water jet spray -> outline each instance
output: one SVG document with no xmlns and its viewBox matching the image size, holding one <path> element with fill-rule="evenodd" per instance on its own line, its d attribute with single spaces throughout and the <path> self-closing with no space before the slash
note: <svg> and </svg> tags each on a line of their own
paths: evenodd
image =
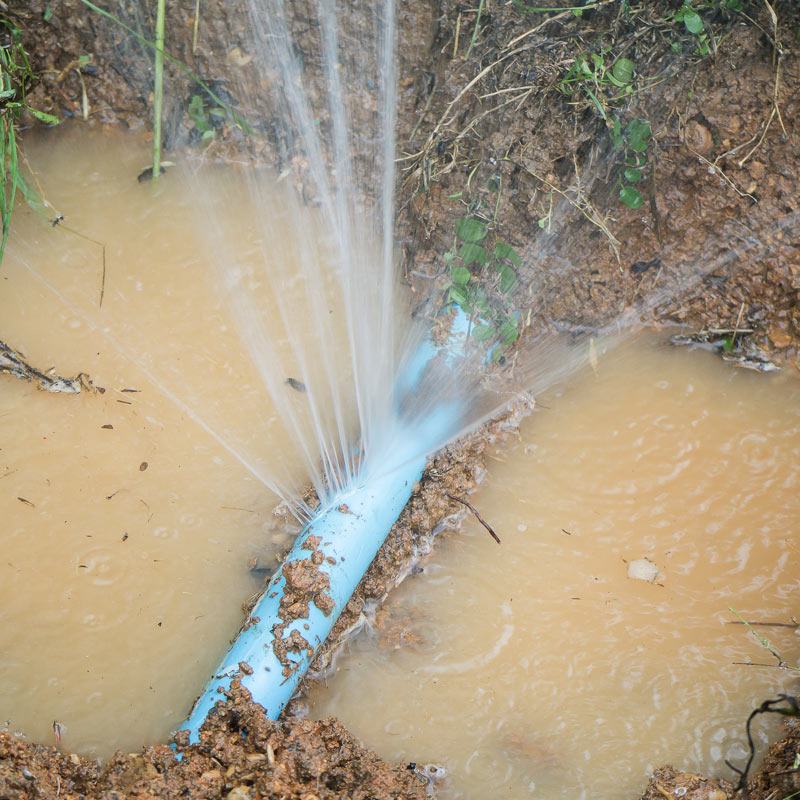
<svg viewBox="0 0 800 800">
<path fill-rule="evenodd" d="M 253 700 L 263 706 L 268 718 L 277 719 L 340 615 L 408 501 L 424 470 L 431 443 L 446 441 L 454 433 L 454 423 L 461 416 L 463 400 L 442 403 L 422 421 L 406 422 L 397 417 L 379 452 L 386 454 L 380 469 L 366 469 L 362 479 L 351 488 L 340 491 L 305 527 L 279 569 L 275 572 L 247 618 L 235 640 L 179 730 L 189 730 L 189 743 L 198 743 L 200 726 L 236 678 L 250 693 Z M 451 367 L 460 362 L 459 351 L 464 345 L 467 322 L 462 312 L 455 311 L 448 343 L 440 349 L 426 340 L 398 378 L 396 385 L 399 397 L 417 386 L 426 368 L 441 352 Z"/>
</svg>

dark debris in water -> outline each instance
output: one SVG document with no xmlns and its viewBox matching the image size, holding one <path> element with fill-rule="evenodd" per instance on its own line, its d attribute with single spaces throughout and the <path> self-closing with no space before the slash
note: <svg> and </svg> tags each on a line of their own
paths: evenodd
<svg viewBox="0 0 800 800">
<path fill-rule="evenodd" d="M 138 183 L 142 183 L 148 180 L 152 179 L 153 175 L 153 166 L 146 168 L 138 174 L 137 179 Z M 160 166 L 159 175 L 163 175 L 166 171 L 164 167 Z"/>
<path fill-rule="evenodd" d="M 40 390 L 53 393 L 77 394 L 82 391 L 91 392 L 103 392 L 99 387 L 95 387 L 88 374 L 81 372 L 76 377 L 68 378 L 55 374 L 55 370 L 49 370 L 45 372 L 31 365 L 21 353 L 4 342 L 0 341 L 0 374 L 6 374 L 32 383 Z"/>
<path fill-rule="evenodd" d="M 778 371 L 782 368 L 770 358 L 768 352 L 751 341 L 750 336 L 755 330 L 747 328 L 743 329 L 731 328 L 733 329 L 705 329 L 695 333 L 674 335 L 670 339 L 670 344 L 678 346 L 695 346 L 710 350 L 720 355 L 725 362 L 738 367 L 761 372 L 771 372 Z"/>
</svg>

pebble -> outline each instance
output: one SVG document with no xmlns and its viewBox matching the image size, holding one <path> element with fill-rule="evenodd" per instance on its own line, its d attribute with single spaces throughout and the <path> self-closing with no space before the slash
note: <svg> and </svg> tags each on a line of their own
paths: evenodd
<svg viewBox="0 0 800 800">
<path fill-rule="evenodd" d="M 656 564 L 645 558 L 629 562 L 627 570 L 628 578 L 645 581 L 652 583 L 656 580 L 659 575 L 659 570 Z"/>
</svg>

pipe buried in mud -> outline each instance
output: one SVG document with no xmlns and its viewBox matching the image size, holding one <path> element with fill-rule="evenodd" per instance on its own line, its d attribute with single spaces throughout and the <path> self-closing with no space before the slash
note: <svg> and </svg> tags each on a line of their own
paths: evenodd
<svg viewBox="0 0 800 800">
<path fill-rule="evenodd" d="M 412 426 L 399 423 L 397 432 L 385 449 L 388 466 L 348 492 L 342 492 L 331 505 L 316 515 L 302 531 L 280 569 L 273 576 L 217 670 L 194 705 L 186 722 L 178 730 L 189 730 L 189 743 L 199 742 L 199 728 L 236 677 L 251 694 L 253 700 L 264 707 L 269 718 L 277 719 L 380 548 L 410 497 L 416 481 L 421 477 L 427 459 L 418 454 L 427 452 L 429 442 L 443 441 L 449 434 L 461 404 L 455 403 L 442 405 L 425 420 Z"/>
</svg>

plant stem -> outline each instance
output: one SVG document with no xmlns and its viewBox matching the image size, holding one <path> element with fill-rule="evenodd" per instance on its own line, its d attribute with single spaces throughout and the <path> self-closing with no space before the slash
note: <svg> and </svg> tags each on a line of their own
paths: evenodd
<svg viewBox="0 0 800 800">
<path fill-rule="evenodd" d="M 468 60 L 469 58 L 478 34 L 479 26 L 483 8 L 484 0 L 480 0 L 476 17 L 475 25 L 466 55 L 464 56 L 464 60 Z"/>
<path fill-rule="evenodd" d="M 2 187 L 2 194 L 0 198 L 0 211 L 2 215 L 2 239 L 0 243 L 0 262 L 4 255 L 9 233 L 9 224 L 14 204 L 19 175 L 18 170 L 17 148 L 15 136 L 14 120 L 5 118 L 0 129 L 0 168 L 3 174 Z"/>
<path fill-rule="evenodd" d="M 226 110 L 230 114 L 231 118 L 245 133 L 250 134 L 254 132 L 252 128 L 242 116 L 235 112 L 231 106 L 223 101 L 211 88 L 179 60 L 163 50 L 162 46 L 162 56 L 183 72 L 189 79 L 202 88 L 207 95 L 221 108 Z M 98 6 L 90 0 L 79 0 L 87 7 L 118 25 L 147 47 L 156 50 L 156 44 L 147 39 L 110 12 Z"/>
<path fill-rule="evenodd" d="M 154 85 L 154 121 L 152 182 L 156 185 L 161 169 L 161 131 L 163 100 L 164 29 L 165 25 L 165 0 L 158 0 L 155 34 Z"/>
<path fill-rule="evenodd" d="M 192 56 L 195 56 L 198 39 L 199 25 L 200 5 L 200 0 L 196 0 L 195 5 L 195 10 L 193 26 L 192 49 Z"/>
</svg>

